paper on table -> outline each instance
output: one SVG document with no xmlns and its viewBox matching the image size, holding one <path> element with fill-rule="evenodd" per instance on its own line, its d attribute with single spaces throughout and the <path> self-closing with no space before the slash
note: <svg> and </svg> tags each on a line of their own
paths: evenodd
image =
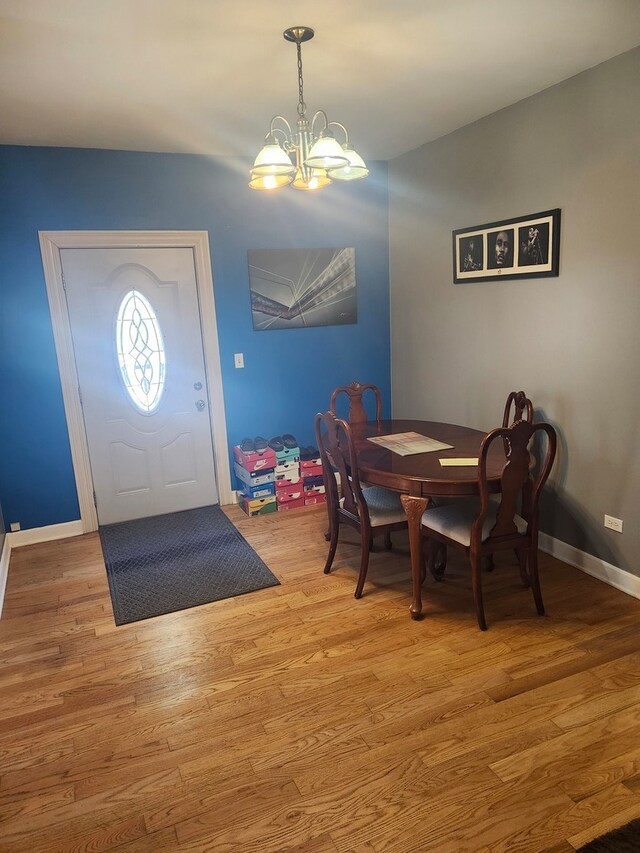
<svg viewBox="0 0 640 853">
<path fill-rule="evenodd" d="M 409 432 L 384 436 L 378 436 L 367 439 L 376 444 L 402 456 L 417 454 L 447 449 L 451 449 L 452 446 L 414 432 Z"/>
<path fill-rule="evenodd" d="M 449 467 L 478 466 L 478 458 L 441 458 L 439 461 L 441 466 L 445 467 Z"/>
</svg>

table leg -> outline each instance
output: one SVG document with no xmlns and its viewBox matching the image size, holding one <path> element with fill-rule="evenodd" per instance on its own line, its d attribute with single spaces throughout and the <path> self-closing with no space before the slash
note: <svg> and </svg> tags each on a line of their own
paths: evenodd
<svg viewBox="0 0 640 853">
<path fill-rule="evenodd" d="M 422 579 L 422 551 L 421 518 L 429 502 L 429 498 L 406 495 L 401 495 L 401 501 L 407 517 L 411 560 L 413 599 L 410 609 L 411 616 L 414 620 L 420 618 L 422 607 L 421 593 Z"/>
</svg>

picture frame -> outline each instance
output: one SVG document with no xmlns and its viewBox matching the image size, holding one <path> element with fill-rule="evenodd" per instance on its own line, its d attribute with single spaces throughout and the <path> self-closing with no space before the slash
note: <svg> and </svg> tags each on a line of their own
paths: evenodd
<svg viewBox="0 0 640 853">
<path fill-rule="evenodd" d="M 248 259 L 252 322 L 255 331 L 279 330 L 332 325 L 357 324 L 357 292 L 354 248 L 342 247 L 338 248 L 318 248 L 248 249 Z"/>
<path fill-rule="evenodd" d="M 492 281 L 559 276 L 560 208 L 498 221 L 474 227 L 457 229 L 452 232 L 453 242 L 453 284 L 483 281 Z"/>
</svg>

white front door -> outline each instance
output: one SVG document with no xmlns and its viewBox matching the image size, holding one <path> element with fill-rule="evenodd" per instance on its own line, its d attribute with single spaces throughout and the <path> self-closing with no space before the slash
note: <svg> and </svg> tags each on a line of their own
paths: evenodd
<svg viewBox="0 0 640 853">
<path fill-rule="evenodd" d="M 218 502 L 193 251 L 189 248 L 64 248 L 60 254 L 99 522 L 105 524 L 183 510 Z"/>
</svg>

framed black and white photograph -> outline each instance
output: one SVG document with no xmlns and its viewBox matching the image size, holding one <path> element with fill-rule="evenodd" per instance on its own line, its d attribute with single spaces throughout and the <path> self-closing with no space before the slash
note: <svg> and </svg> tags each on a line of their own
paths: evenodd
<svg viewBox="0 0 640 853">
<path fill-rule="evenodd" d="M 454 283 L 508 279 L 559 276 L 560 208 L 533 214 L 453 231 L 453 263 Z"/>
<path fill-rule="evenodd" d="M 461 238 L 458 245 L 460 269 L 466 272 L 471 272 L 483 269 L 483 243 L 480 235 L 476 236 L 472 235 Z"/>
<path fill-rule="evenodd" d="M 253 328 L 257 330 L 270 330 L 332 325 L 355 324 L 357 320 L 357 310 L 355 264 L 355 250 L 351 248 L 317 249 L 256 249 L 248 251 L 249 274 Z"/>
</svg>

